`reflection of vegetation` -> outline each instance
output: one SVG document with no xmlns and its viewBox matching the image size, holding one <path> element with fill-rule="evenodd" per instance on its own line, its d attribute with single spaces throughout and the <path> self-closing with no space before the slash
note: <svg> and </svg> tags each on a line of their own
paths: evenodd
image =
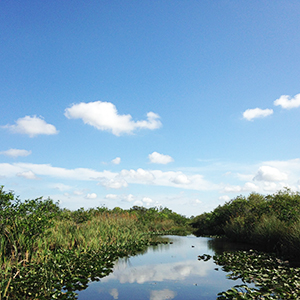
<svg viewBox="0 0 300 300">
<path fill-rule="evenodd" d="M 274 256 L 265 253 L 249 250 L 251 251 L 224 252 L 223 254 L 214 256 L 213 258 L 216 264 L 222 266 L 224 271 L 229 272 L 228 278 L 233 280 L 240 279 L 243 281 L 243 285 L 237 285 L 227 291 L 219 293 L 218 299 L 300 299 L 300 268 L 291 268 L 287 263 L 280 260 Z M 207 260 L 206 254 L 198 257 L 199 260 Z"/>
<path fill-rule="evenodd" d="M 211 212 L 202 214 L 194 218 L 190 224 L 195 228 L 197 235 L 224 235 L 232 241 L 242 241 L 257 244 L 263 244 L 268 247 L 268 250 L 276 251 L 286 255 L 298 257 L 300 246 L 300 194 L 292 192 L 288 188 L 272 195 L 265 196 L 255 193 L 250 194 L 248 197 L 239 196 L 232 200 L 222 206 L 219 206 Z"/>
<path fill-rule="evenodd" d="M 265 245 L 257 245 L 249 244 L 244 242 L 232 241 L 225 237 L 218 237 L 214 238 L 208 238 L 207 245 L 209 249 L 213 250 L 215 254 L 221 254 L 224 252 L 234 251 L 243 250 L 247 250 L 254 249 L 262 251 L 265 249 Z"/>
<path fill-rule="evenodd" d="M 117 208 L 110 210 L 104 207 L 88 210 L 80 209 L 76 211 L 62 210 L 50 199 L 44 201 L 40 199 L 21 201 L 11 192 L 4 192 L 0 186 L 0 260 L 1 264 L 0 275 L 0 299 L 75 299 L 75 291 L 86 288 L 89 280 L 96 280 L 110 273 L 114 261 L 119 257 L 131 255 L 143 250 L 152 243 L 156 244 L 160 242 L 153 234 L 179 233 L 186 232 L 188 219 L 165 208 L 152 208 L 148 209 L 136 206 L 129 210 L 124 210 Z"/>
</svg>

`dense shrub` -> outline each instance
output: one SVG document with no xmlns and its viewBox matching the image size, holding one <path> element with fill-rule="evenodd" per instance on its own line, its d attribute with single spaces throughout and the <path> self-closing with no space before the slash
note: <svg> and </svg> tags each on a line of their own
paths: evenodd
<svg viewBox="0 0 300 300">
<path fill-rule="evenodd" d="M 239 196 L 221 206 L 219 206 L 211 212 L 202 214 L 191 220 L 191 224 L 195 231 L 199 235 L 224 235 L 230 239 L 236 241 L 241 241 L 267 245 L 269 249 L 291 254 L 296 255 L 300 253 L 300 193 L 291 191 L 288 188 L 271 195 L 264 196 L 256 193 L 251 193 L 247 198 L 243 196 Z"/>
<path fill-rule="evenodd" d="M 26 200 L 23 202 L 11 192 L 3 192 L 3 185 L 0 188 L 0 221 L 1 249 L 0 256 L 3 260 L 4 256 L 8 257 L 13 256 L 18 260 L 21 260 L 26 252 L 31 253 L 36 245 L 36 240 L 45 233 L 46 229 L 51 227 L 53 224 L 53 218 L 59 213 L 59 207 L 51 199 L 43 200 L 40 198 L 33 200 Z"/>
</svg>

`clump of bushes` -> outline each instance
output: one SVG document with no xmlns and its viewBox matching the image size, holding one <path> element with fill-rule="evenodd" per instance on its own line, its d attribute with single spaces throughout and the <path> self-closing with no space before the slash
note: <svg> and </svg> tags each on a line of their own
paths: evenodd
<svg viewBox="0 0 300 300">
<path fill-rule="evenodd" d="M 54 218 L 58 215 L 60 208 L 51 199 L 43 200 L 40 198 L 33 200 L 26 200 L 23 202 L 11 192 L 7 192 L 3 191 L 3 186 L 0 186 L 0 262 L 8 258 L 19 261 L 24 260 L 28 260 L 37 247 L 36 241 L 42 236 L 45 236 L 46 230 L 54 225 Z"/>
<path fill-rule="evenodd" d="M 239 196 L 221 206 L 219 206 L 211 212 L 202 214 L 194 218 L 191 223 L 197 235 L 212 235 L 225 236 L 231 240 L 236 241 L 241 241 L 249 243 L 264 245 L 270 250 L 291 256 L 295 256 L 299 255 L 300 249 L 300 193 L 291 191 L 290 189 L 285 189 L 272 195 L 263 196 L 257 193 L 252 193 L 247 197 Z"/>
</svg>

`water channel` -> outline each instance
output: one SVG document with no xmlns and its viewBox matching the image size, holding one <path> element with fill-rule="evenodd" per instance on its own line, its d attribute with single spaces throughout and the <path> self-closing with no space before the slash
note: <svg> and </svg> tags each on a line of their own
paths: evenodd
<svg viewBox="0 0 300 300">
<path fill-rule="evenodd" d="M 91 282 L 87 289 L 79 292 L 78 299 L 82 300 L 87 299 L 91 300 L 100 299 L 128 299 L 132 300 L 137 299 L 163 300 L 168 299 L 186 300 L 191 299 L 216 299 L 219 292 L 224 291 L 237 284 L 241 284 L 241 281 L 232 281 L 226 278 L 226 272 L 222 271 L 221 267 L 216 265 L 212 259 L 206 262 L 198 260 L 198 255 L 208 254 L 212 255 L 221 253 L 225 250 L 234 250 L 234 245 L 222 242 L 216 241 L 210 238 L 192 236 L 165 236 L 168 243 L 148 247 L 144 253 L 128 258 L 119 259 L 115 264 L 113 272 L 108 276 L 102 279 L 98 282 Z"/>
</svg>

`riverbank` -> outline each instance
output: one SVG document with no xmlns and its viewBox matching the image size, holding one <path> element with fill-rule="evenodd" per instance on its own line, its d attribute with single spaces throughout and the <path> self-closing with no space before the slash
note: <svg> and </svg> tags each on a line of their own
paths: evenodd
<svg viewBox="0 0 300 300">
<path fill-rule="evenodd" d="M 244 242 L 265 247 L 266 251 L 274 252 L 278 255 L 291 259 L 298 259 L 300 252 L 300 194 L 297 192 L 293 192 L 288 189 L 266 196 L 255 193 L 251 193 L 248 197 L 239 196 L 221 206 L 219 206 L 211 212 L 202 214 L 196 217 L 191 221 L 191 225 L 194 229 L 197 235 L 211 235 L 224 236 L 232 241 Z"/>
<path fill-rule="evenodd" d="M 75 299 L 76 295 L 75 291 L 86 288 L 89 280 L 96 280 L 110 273 L 114 262 L 117 258 L 132 255 L 144 249 L 149 245 L 157 242 L 157 234 L 188 232 L 188 227 L 187 223 L 188 219 L 166 208 L 152 208 L 148 209 L 136 206 L 127 211 L 117 208 L 110 210 L 104 207 L 87 210 L 81 209 L 74 211 L 59 208 L 58 204 L 49 199 L 45 200 L 39 199 L 22 201 L 11 192 L 6 192 L 0 186 L 0 229 L 1 233 L 0 254 L 1 267 L 0 272 L 0 299 Z"/>
</svg>

